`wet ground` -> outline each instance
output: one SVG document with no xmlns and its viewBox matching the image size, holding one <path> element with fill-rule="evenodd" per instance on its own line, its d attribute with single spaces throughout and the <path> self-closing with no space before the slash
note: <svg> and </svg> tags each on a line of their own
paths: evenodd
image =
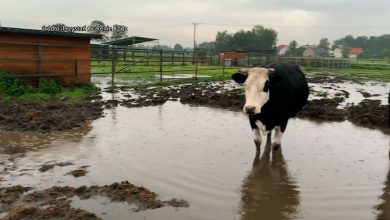
<svg viewBox="0 0 390 220">
<path fill-rule="evenodd" d="M 186 94 L 189 101 L 178 101 L 181 97 L 170 96 L 159 103 L 143 101 L 154 98 L 145 98 L 146 94 L 122 90 L 116 94 L 103 93 L 103 100 L 115 99 L 110 107 L 103 110 L 106 116 L 71 129 L 46 133 L 9 131 L 0 133 L 0 219 L 20 219 L 21 215 L 41 219 L 50 214 L 51 219 L 389 219 L 390 213 L 389 136 L 381 130 L 355 125 L 347 118 L 330 122 L 326 120 L 314 121 L 304 117 L 290 120 L 287 130 L 282 140 L 282 147 L 273 153 L 263 142 L 260 156 L 256 153 L 247 117 L 239 111 L 240 104 L 233 101 L 242 95 L 235 93 L 220 93 L 221 88 L 236 88 L 234 84 L 220 84 L 216 86 L 208 86 L 215 94 L 212 101 L 190 101 L 207 99 L 191 94 Z M 380 100 L 387 96 L 381 90 L 389 90 L 389 84 L 376 85 Z M 342 104 L 348 97 L 342 96 L 343 100 L 336 100 L 335 109 L 343 109 Z M 333 95 L 329 93 L 328 97 L 312 96 L 311 100 L 334 99 Z M 362 95 L 358 103 L 365 99 L 362 93 L 347 90 L 349 94 Z M 377 112 L 382 101 L 366 104 L 375 107 Z M 145 196 L 137 198 L 138 192 Z M 230 102 L 230 107 L 221 104 Z M 227 100 L 219 103 L 220 98 Z"/>
</svg>

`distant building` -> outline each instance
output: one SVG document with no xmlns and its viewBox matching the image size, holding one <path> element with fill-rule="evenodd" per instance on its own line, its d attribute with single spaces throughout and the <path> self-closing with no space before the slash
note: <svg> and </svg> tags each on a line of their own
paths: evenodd
<svg viewBox="0 0 390 220">
<path fill-rule="evenodd" d="M 348 57 L 352 59 L 356 59 L 357 58 L 359 54 L 363 53 L 363 48 L 349 48 L 349 52 Z"/>
<path fill-rule="evenodd" d="M 363 52 L 363 48 L 349 48 L 348 58 L 354 59 L 358 58 L 356 57 Z M 340 46 L 337 46 L 334 50 L 334 57 L 337 58 L 343 58 L 343 48 L 340 44 Z"/>
<path fill-rule="evenodd" d="M 315 47 L 306 47 L 306 48 L 303 52 L 303 56 L 306 57 L 320 57 L 329 56 L 329 54 L 327 50 L 323 48 Z"/>
<path fill-rule="evenodd" d="M 342 58 L 343 57 L 342 50 L 343 50 L 341 45 L 340 45 L 336 47 L 333 52 L 335 58 Z"/>
<path fill-rule="evenodd" d="M 245 51 L 221 51 L 219 54 L 219 62 L 221 65 L 234 66 L 244 65 L 247 64 L 247 55 Z"/>
<path fill-rule="evenodd" d="M 288 45 L 279 45 L 275 48 L 277 49 L 277 54 L 280 55 L 285 55 L 288 50 Z"/>
</svg>

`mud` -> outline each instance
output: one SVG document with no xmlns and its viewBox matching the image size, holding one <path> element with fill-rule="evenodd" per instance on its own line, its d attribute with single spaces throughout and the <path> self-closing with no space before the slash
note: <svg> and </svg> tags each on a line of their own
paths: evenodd
<svg viewBox="0 0 390 220">
<path fill-rule="evenodd" d="M 346 110 L 344 109 L 339 109 L 338 107 L 340 104 L 344 99 L 340 97 L 336 97 L 338 98 L 328 99 L 318 99 L 312 100 L 307 102 L 303 109 L 298 113 L 297 117 L 302 118 L 319 121 L 341 121 L 345 120 L 346 116 Z"/>
<path fill-rule="evenodd" d="M 61 162 L 57 163 L 51 163 L 42 165 L 39 169 L 40 172 L 45 172 L 52 169 L 56 166 L 62 167 L 71 165 L 75 165 L 71 162 Z"/>
<path fill-rule="evenodd" d="M 75 102 L 56 100 L 58 101 L 16 101 L 8 102 L 0 101 L 0 130 L 9 131 L 33 131 L 44 132 L 68 130 L 76 127 L 80 127 L 84 122 L 97 119 L 103 115 L 103 110 L 104 102 L 77 101 Z"/>
<path fill-rule="evenodd" d="M 88 199 L 94 196 L 103 196 L 111 199 L 111 202 L 126 202 L 137 206 L 133 211 L 140 211 L 150 209 L 155 209 L 167 206 L 176 207 L 176 208 L 189 206 L 188 202 L 184 200 L 173 199 L 167 200 L 159 200 L 157 194 L 143 187 L 139 187 L 132 184 L 127 181 L 122 182 L 116 182 L 110 185 L 96 186 L 98 185 L 74 187 L 66 186 L 60 187 L 56 186 L 40 191 L 36 191 L 25 194 L 32 188 L 19 186 L 20 185 L 0 189 L 1 200 L 0 201 L 0 213 L 3 212 L 7 213 L 4 219 L 10 220 L 17 219 L 76 219 L 101 219 L 94 214 L 71 206 L 71 199 L 76 196 L 83 200 Z"/>
<path fill-rule="evenodd" d="M 176 86 L 165 88 L 156 88 L 137 90 L 133 92 L 136 94 L 128 99 L 119 100 L 115 100 L 117 104 L 128 107 L 142 107 L 147 106 L 160 105 L 169 100 L 178 100 L 184 104 L 189 104 L 199 106 L 205 106 L 221 108 L 240 111 L 245 101 L 245 95 L 234 89 L 226 89 L 226 86 L 222 84 L 204 83 L 195 83 L 188 85 Z M 364 101 L 356 106 L 351 107 L 352 103 L 348 103 L 342 107 L 341 105 L 351 94 L 347 91 L 342 89 L 338 89 L 333 98 L 325 98 L 309 100 L 302 110 L 298 113 L 298 117 L 322 122 L 329 121 L 340 122 L 346 120 L 350 120 L 358 125 L 383 129 L 387 128 L 388 121 L 387 110 L 389 105 L 381 106 L 376 102 Z M 338 83 L 347 80 L 340 76 L 335 76 L 320 75 L 310 79 L 317 83 Z M 334 89 L 338 84 L 333 84 L 327 89 Z M 380 113 L 382 116 L 375 116 Z"/>
<path fill-rule="evenodd" d="M 86 175 L 89 172 L 85 169 L 88 169 L 86 168 L 90 166 L 83 166 L 78 169 L 74 170 L 73 170 L 66 174 L 67 175 L 71 175 L 77 178 L 77 177 L 81 177 Z"/>
<path fill-rule="evenodd" d="M 374 128 L 386 128 L 389 123 L 389 105 L 381 105 L 381 100 L 373 100 L 365 99 L 357 105 L 350 106 L 347 110 L 348 119 L 354 123 L 362 126 L 366 126 Z"/>
</svg>

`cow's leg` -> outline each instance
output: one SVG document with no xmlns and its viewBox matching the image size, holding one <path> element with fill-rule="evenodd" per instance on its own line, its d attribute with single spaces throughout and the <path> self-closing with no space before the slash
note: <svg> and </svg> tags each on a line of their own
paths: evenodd
<svg viewBox="0 0 390 220">
<path fill-rule="evenodd" d="M 249 116 L 249 119 L 250 123 L 253 133 L 254 137 L 254 141 L 256 148 L 257 151 L 261 150 L 260 149 L 261 144 L 262 140 L 262 135 L 261 137 L 260 129 L 257 125 L 255 121 L 255 118 L 253 116 Z"/>
<path fill-rule="evenodd" d="M 259 129 L 257 128 L 253 129 L 252 129 L 254 137 L 254 141 L 256 148 L 257 151 L 260 151 L 261 141 L 262 143 L 262 137 Z"/>
<path fill-rule="evenodd" d="M 288 120 L 288 119 L 284 120 L 283 120 L 280 126 L 277 126 L 273 129 L 275 129 L 274 138 L 273 146 L 274 150 L 277 150 L 281 145 L 281 140 L 284 132 L 287 126 Z"/>
</svg>

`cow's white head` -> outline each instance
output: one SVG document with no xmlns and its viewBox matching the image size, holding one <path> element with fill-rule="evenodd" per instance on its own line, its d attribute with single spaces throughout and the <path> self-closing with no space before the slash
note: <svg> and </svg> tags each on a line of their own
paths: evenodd
<svg viewBox="0 0 390 220">
<path fill-rule="evenodd" d="M 261 112 L 261 108 L 269 99 L 269 76 L 276 71 L 272 68 L 263 68 L 255 67 L 253 68 L 244 68 L 240 69 L 240 73 L 233 74 L 232 77 L 233 80 L 240 84 L 244 83 L 245 91 L 246 102 L 243 108 L 244 113 L 249 114 L 257 114 Z"/>
</svg>

